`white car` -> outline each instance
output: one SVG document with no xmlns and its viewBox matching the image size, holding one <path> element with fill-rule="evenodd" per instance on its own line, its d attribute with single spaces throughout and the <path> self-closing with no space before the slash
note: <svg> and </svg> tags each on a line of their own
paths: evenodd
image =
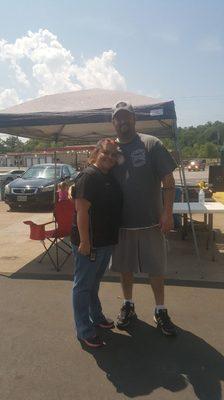
<svg viewBox="0 0 224 400">
<path fill-rule="evenodd" d="M 1 198 L 4 199 L 5 186 L 12 181 L 22 176 L 25 171 L 24 169 L 12 169 L 12 170 L 5 172 L 0 173 L 0 188 Z"/>
</svg>

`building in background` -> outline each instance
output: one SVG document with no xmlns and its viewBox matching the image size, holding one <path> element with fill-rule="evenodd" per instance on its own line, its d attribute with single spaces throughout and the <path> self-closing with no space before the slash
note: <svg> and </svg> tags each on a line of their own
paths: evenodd
<svg viewBox="0 0 224 400">
<path fill-rule="evenodd" d="M 36 164 L 53 163 L 55 155 L 54 149 L 50 148 L 45 150 L 23 153 L 24 152 L 14 153 L 0 154 L 0 166 L 9 167 L 29 167 Z M 58 148 L 56 150 L 56 158 L 58 163 L 65 163 L 69 164 L 73 166 L 77 169 L 83 169 L 87 161 L 89 155 L 91 151 L 94 147 L 94 145 L 83 146 L 69 146 Z"/>
</svg>

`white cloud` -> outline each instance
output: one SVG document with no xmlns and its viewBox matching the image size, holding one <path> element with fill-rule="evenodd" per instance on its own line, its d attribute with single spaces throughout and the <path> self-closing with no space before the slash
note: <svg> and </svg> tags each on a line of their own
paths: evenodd
<svg viewBox="0 0 224 400">
<path fill-rule="evenodd" d="M 219 38 L 214 36 L 207 36 L 200 41 L 199 45 L 199 49 L 206 52 L 220 52 L 223 50 L 223 46 Z"/>
<path fill-rule="evenodd" d="M 6 89 L 0 92 L 0 109 L 2 109 L 10 107 L 21 102 L 15 89 Z"/>
<path fill-rule="evenodd" d="M 22 53 L 18 51 L 17 46 L 17 42 L 16 40 L 15 45 L 9 44 L 4 40 L 0 40 L 0 61 L 5 61 L 9 64 L 9 69 L 11 69 L 19 83 L 26 86 L 29 86 L 29 82 L 26 75 L 22 69 L 19 64 L 19 60 L 22 58 L 21 54 Z"/>
<path fill-rule="evenodd" d="M 114 66 L 116 55 L 115 51 L 109 50 L 104 52 L 99 56 L 87 60 L 80 65 L 74 62 L 74 58 L 69 50 L 63 47 L 56 36 L 46 29 L 41 29 L 37 32 L 28 31 L 26 35 L 18 39 L 13 43 L 9 43 L 4 40 L 0 40 L 0 61 L 7 63 L 10 71 L 16 81 L 18 92 L 23 92 L 23 100 L 48 94 L 97 87 L 109 89 L 125 89 L 126 86 L 124 77 L 118 71 Z M 17 102 L 18 98 L 14 97 Z"/>
<path fill-rule="evenodd" d="M 93 88 L 95 87 L 107 89 L 120 89 L 124 90 L 126 87 L 125 79 L 116 69 L 113 64 L 116 54 L 114 51 L 110 50 L 103 53 L 101 57 L 97 57 L 90 59 L 85 62 L 84 66 L 80 67 L 76 66 L 74 68 L 74 72 L 78 80 L 84 88 Z"/>
</svg>

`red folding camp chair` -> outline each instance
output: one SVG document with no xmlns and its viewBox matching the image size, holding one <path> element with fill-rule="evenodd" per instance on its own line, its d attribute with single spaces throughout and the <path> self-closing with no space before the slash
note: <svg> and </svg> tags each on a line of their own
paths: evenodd
<svg viewBox="0 0 224 400">
<path fill-rule="evenodd" d="M 41 241 L 45 249 L 45 252 L 39 260 L 40 264 L 47 254 L 49 258 L 57 271 L 59 271 L 67 260 L 71 254 L 71 248 L 70 244 L 63 239 L 70 236 L 71 232 L 75 209 L 74 204 L 71 200 L 65 200 L 60 202 L 56 203 L 54 211 L 54 220 L 43 224 L 37 224 L 31 221 L 24 221 L 24 225 L 25 224 L 30 226 L 30 239 L 35 240 Z M 52 258 L 51 252 L 52 248 L 55 244 L 56 256 L 56 261 Z M 63 262 L 59 263 L 59 250 L 65 254 Z M 45 227 L 50 224 L 54 224 L 55 228 L 51 230 L 46 230 Z M 50 242 L 49 246 L 47 246 L 47 242 Z"/>
</svg>

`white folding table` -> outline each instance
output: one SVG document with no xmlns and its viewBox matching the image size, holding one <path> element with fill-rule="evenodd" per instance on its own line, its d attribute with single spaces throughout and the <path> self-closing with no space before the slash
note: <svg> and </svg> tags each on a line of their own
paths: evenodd
<svg viewBox="0 0 224 400">
<path fill-rule="evenodd" d="M 213 222 L 213 215 L 216 214 L 224 214 L 224 206 L 222 203 L 218 202 L 205 202 L 204 204 L 197 202 L 190 202 L 191 215 L 192 214 L 203 214 L 204 216 L 204 221 L 208 228 L 209 235 L 208 238 L 208 245 L 211 244 L 212 246 L 212 258 L 214 261 L 214 248 L 213 243 L 214 239 Z M 184 219 L 184 223 L 186 223 L 187 219 L 187 215 L 189 214 L 188 202 L 182 202 L 176 203 L 176 201 L 173 205 L 173 213 L 175 214 L 179 214 L 183 215 Z M 208 220 L 207 222 L 207 218 L 208 216 Z"/>
</svg>

